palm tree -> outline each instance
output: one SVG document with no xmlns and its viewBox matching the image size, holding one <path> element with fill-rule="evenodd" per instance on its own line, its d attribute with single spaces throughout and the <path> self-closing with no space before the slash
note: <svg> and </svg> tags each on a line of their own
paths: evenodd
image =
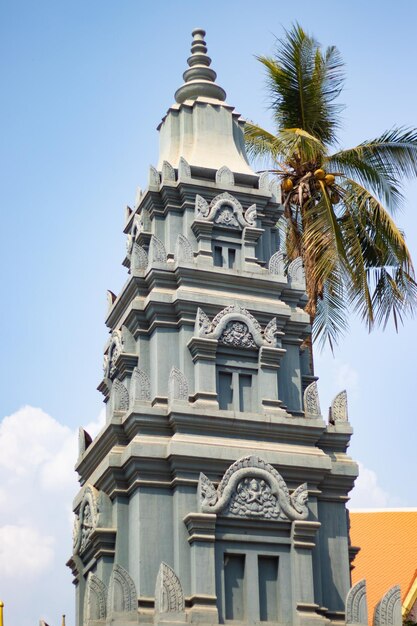
<svg viewBox="0 0 417 626">
<path fill-rule="evenodd" d="M 327 340 L 332 348 L 347 328 L 350 311 L 357 312 L 370 330 L 377 324 L 385 325 L 391 317 L 396 327 L 406 313 L 412 312 L 417 303 L 417 291 L 412 262 L 403 233 L 391 218 L 402 201 L 400 182 L 401 178 L 417 176 L 417 129 L 394 128 L 374 139 L 345 150 L 335 150 L 342 106 L 335 101 L 341 92 L 344 80 L 342 58 L 333 45 L 323 52 L 319 43 L 297 24 L 278 42 L 275 57 L 257 57 L 266 69 L 276 129 L 273 134 L 252 123 L 246 123 L 245 132 L 248 152 L 252 157 L 266 159 L 272 172 L 280 179 L 284 209 L 285 252 L 288 263 L 298 257 L 302 257 L 306 279 L 307 302 L 306 311 L 310 316 L 314 339 L 320 338 L 322 346 Z"/>
</svg>

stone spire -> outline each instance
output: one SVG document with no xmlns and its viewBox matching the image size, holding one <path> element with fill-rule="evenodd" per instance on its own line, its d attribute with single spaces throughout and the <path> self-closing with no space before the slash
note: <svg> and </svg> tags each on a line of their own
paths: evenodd
<svg viewBox="0 0 417 626">
<path fill-rule="evenodd" d="M 217 76 L 215 71 L 210 68 L 211 63 L 211 59 L 207 54 L 207 50 L 206 43 L 204 39 L 206 33 L 202 28 L 197 28 L 192 32 L 193 38 L 191 49 L 191 55 L 187 60 L 189 67 L 183 74 L 184 84 L 175 92 L 175 101 L 182 104 L 185 100 L 194 100 L 200 96 L 208 97 L 222 101 L 226 100 L 226 92 L 219 86 L 215 82 Z"/>
</svg>

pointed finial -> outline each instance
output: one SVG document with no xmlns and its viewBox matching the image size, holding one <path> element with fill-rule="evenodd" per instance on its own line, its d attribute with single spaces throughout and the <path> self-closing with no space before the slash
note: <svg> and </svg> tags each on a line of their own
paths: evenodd
<svg viewBox="0 0 417 626">
<path fill-rule="evenodd" d="M 188 99 L 194 100 L 200 96 L 216 99 L 224 102 L 226 98 L 226 92 L 219 86 L 215 82 L 217 76 L 215 71 L 210 68 L 211 63 L 211 59 L 207 54 L 207 50 L 206 43 L 204 39 L 206 33 L 203 29 L 197 28 L 192 31 L 193 39 L 191 49 L 191 55 L 187 60 L 189 67 L 183 74 L 184 84 L 176 91 L 175 96 L 176 102 L 181 103 Z"/>
<path fill-rule="evenodd" d="M 66 626 L 65 618 L 65 614 L 63 614 L 62 617 L 62 626 Z"/>
<path fill-rule="evenodd" d="M 3 626 L 3 611 L 4 605 L 3 601 L 0 601 L 0 626 Z"/>
</svg>

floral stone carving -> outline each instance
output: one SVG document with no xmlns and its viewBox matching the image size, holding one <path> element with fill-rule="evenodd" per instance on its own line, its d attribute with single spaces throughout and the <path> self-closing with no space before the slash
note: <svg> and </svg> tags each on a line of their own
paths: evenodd
<svg viewBox="0 0 417 626">
<path fill-rule="evenodd" d="M 179 261 L 184 261 L 189 262 L 193 261 L 194 257 L 193 251 L 191 243 L 187 237 L 181 234 L 179 234 L 176 241 L 175 258 Z"/>
<path fill-rule="evenodd" d="M 128 411 L 130 402 L 129 399 L 129 394 L 127 389 L 119 379 L 115 379 L 113 383 L 111 392 L 113 404 L 113 411 Z"/>
<path fill-rule="evenodd" d="M 179 578 L 171 567 L 162 561 L 159 569 L 156 581 L 155 594 L 155 613 L 179 613 L 184 611 L 185 607 L 183 591 Z"/>
<path fill-rule="evenodd" d="M 231 170 L 226 166 L 222 166 L 216 173 L 216 178 L 215 176 L 216 184 L 222 185 L 233 186 L 235 181 L 234 180 L 234 176 Z"/>
<path fill-rule="evenodd" d="M 149 260 L 148 259 L 148 255 L 146 251 L 143 247 L 136 243 L 134 243 L 132 251 L 132 259 L 131 261 L 132 269 L 142 271 L 146 269 L 148 265 Z"/>
<path fill-rule="evenodd" d="M 165 160 L 163 163 L 162 168 L 162 181 L 163 183 L 168 181 L 173 182 L 175 181 L 175 171 L 173 167 L 169 162 Z"/>
<path fill-rule="evenodd" d="M 198 497 L 200 509 L 203 513 L 220 513 L 225 516 L 243 517 L 248 518 L 252 517 L 275 520 L 283 520 L 306 519 L 308 515 L 307 501 L 308 497 L 307 484 L 302 484 L 296 489 L 291 496 L 285 482 L 279 473 L 269 464 L 257 456 L 248 456 L 237 461 L 228 468 L 216 491 L 212 482 L 202 473 L 200 474 L 198 490 Z"/>
<path fill-rule="evenodd" d="M 167 258 L 165 247 L 163 243 L 159 238 L 154 235 L 152 235 L 149 248 L 149 258 L 151 262 L 166 262 Z"/>
</svg>

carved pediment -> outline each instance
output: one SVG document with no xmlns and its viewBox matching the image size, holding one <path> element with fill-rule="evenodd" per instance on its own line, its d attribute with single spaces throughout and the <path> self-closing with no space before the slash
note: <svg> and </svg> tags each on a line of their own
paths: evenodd
<svg viewBox="0 0 417 626">
<path fill-rule="evenodd" d="M 276 337 L 280 332 L 278 328 L 276 318 L 273 318 L 268 324 L 264 330 L 254 316 L 246 309 L 238 305 L 231 305 L 221 310 L 211 321 L 202 309 L 198 307 L 195 327 L 195 331 L 198 337 L 215 338 L 221 343 L 238 348 L 254 348 L 264 346 L 275 346 L 276 342 Z"/>
<path fill-rule="evenodd" d="M 237 229 L 256 226 L 257 213 L 255 204 L 251 205 L 245 212 L 239 201 L 227 192 L 217 195 L 209 205 L 205 199 L 198 195 L 196 196 L 195 211 L 195 215 L 196 219 L 210 221 L 217 225 Z"/>
<path fill-rule="evenodd" d="M 157 614 L 174 613 L 179 613 L 183 612 L 185 608 L 184 595 L 180 581 L 174 570 L 169 565 L 164 562 L 162 562 L 159 569 L 156 581 L 155 592 L 155 611 Z"/>
<path fill-rule="evenodd" d="M 84 622 L 87 626 L 91 623 L 95 623 L 98 621 L 104 621 L 106 618 L 106 603 L 107 589 L 105 584 L 95 575 L 90 572 L 88 575 L 84 601 Z"/>
<path fill-rule="evenodd" d="M 284 480 L 278 472 L 269 464 L 259 457 L 255 456 L 249 456 L 241 459 L 232 464 L 224 475 L 217 489 L 209 479 L 204 474 L 200 474 L 198 490 L 199 509 L 204 513 L 214 513 L 226 516 L 249 518 L 260 518 L 272 520 L 297 520 L 305 519 L 308 515 L 307 501 L 308 493 L 306 484 L 300 485 L 291 496 Z"/>
</svg>

